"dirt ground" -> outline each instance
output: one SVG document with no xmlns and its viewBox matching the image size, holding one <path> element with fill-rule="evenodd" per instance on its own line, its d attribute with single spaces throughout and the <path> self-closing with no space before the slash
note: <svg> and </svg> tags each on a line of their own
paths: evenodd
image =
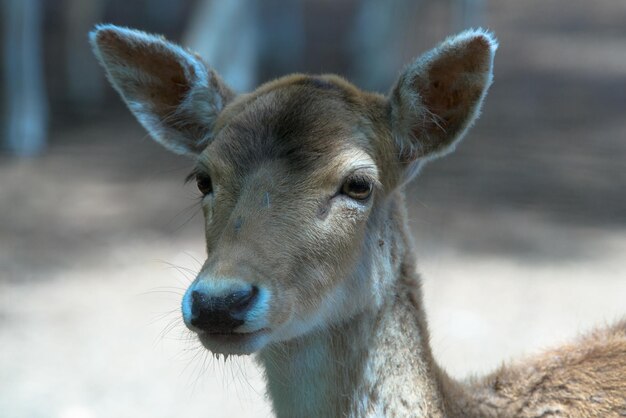
<svg viewBox="0 0 626 418">
<path fill-rule="evenodd" d="M 609 0 L 591 3 L 555 2 L 499 2 L 488 7 L 487 22 L 500 39 L 494 84 L 481 119 L 455 154 L 427 167 L 420 178 L 408 188 L 411 223 L 417 245 L 435 356 L 452 375 L 460 378 L 489 371 L 501 363 L 565 341 L 595 325 L 609 323 L 626 315 L 626 32 L 626 6 Z M 185 331 L 177 313 L 182 293 L 203 259 L 203 237 L 197 195 L 192 185 L 182 185 L 191 163 L 167 153 L 149 139 L 128 114 L 115 112 L 99 120 L 54 131 L 49 152 L 37 159 L 20 160 L 0 156 L 0 416 L 4 418 L 215 417 L 270 417 L 260 372 L 249 358 L 236 359 L 225 364 L 210 357 Z"/>
</svg>

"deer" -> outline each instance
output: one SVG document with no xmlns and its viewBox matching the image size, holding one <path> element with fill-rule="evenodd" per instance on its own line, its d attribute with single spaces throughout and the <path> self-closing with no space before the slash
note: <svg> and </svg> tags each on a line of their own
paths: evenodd
<svg viewBox="0 0 626 418">
<path fill-rule="evenodd" d="M 449 38 L 408 65 L 387 95 L 362 91 L 337 75 L 292 74 L 263 84 L 251 93 L 237 94 L 198 55 L 160 36 L 103 23 L 90 32 L 91 45 L 111 84 L 153 139 L 174 153 L 191 157 L 195 166 L 189 178 L 197 182 L 204 219 L 207 257 L 181 302 L 182 320 L 206 349 L 217 355 L 254 355 L 263 370 L 274 413 L 281 417 L 626 417 L 626 320 L 595 330 L 574 342 L 505 366 L 484 377 L 456 381 L 433 358 L 411 234 L 407 226 L 404 191 L 425 164 L 452 151 L 476 119 L 493 77 L 493 62 L 498 43 L 491 32 L 474 28 Z"/>
</svg>

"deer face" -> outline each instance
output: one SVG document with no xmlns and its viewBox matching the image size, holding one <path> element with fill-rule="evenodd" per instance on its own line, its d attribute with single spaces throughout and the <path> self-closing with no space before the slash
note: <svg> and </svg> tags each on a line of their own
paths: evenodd
<svg viewBox="0 0 626 418">
<path fill-rule="evenodd" d="M 236 97 L 211 69 L 191 53 L 160 38 L 126 29 L 103 25 L 91 34 L 92 44 L 111 81 L 138 118 L 155 139 L 173 151 L 194 157 L 196 164 L 193 175 L 203 196 L 207 258 L 200 272 L 186 292 L 182 302 L 183 321 L 213 353 L 250 354 L 273 342 L 288 340 L 353 317 L 377 301 L 390 262 L 378 245 L 386 223 L 387 197 L 425 161 L 452 148 L 475 117 L 491 77 L 491 63 L 496 44 L 486 33 L 472 32 L 450 40 L 408 68 L 400 78 L 389 98 L 362 92 L 336 76 L 291 76 L 266 84 L 250 94 Z"/>
<path fill-rule="evenodd" d="M 201 340 L 211 351 L 231 353 L 255 351 L 267 342 L 292 338 L 320 325 L 344 316 L 349 300 L 343 301 L 338 295 L 344 292 L 342 279 L 351 274 L 360 255 L 369 216 L 380 189 L 379 168 L 370 138 L 360 125 L 368 123 L 341 98 L 347 92 L 330 81 L 320 88 L 306 76 L 269 85 L 263 90 L 233 103 L 218 120 L 213 140 L 200 155 L 194 174 L 204 195 L 202 203 L 206 222 L 207 259 L 201 272 L 186 293 L 183 302 L 183 315 L 187 325 L 198 332 Z"/>
</svg>

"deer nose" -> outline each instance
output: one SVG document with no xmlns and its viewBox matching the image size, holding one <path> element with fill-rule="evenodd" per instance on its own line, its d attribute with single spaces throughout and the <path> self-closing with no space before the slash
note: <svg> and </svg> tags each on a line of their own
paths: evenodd
<svg viewBox="0 0 626 418">
<path fill-rule="evenodd" d="M 249 287 L 232 291 L 224 295 L 212 295 L 207 291 L 200 289 L 192 290 L 190 299 L 191 305 L 189 323 L 194 327 L 208 333 L 232 333 L 236 327 L 244 324 L 246 315 L 254 305 L 258 297 L 259 289 L 255 286 L 249 286 Z"/>
</svg>

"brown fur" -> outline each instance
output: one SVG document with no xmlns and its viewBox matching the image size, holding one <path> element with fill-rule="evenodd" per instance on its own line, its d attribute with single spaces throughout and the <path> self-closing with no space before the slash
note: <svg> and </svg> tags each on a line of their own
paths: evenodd
<svg viewBox="0 0 626 418">
<path fill-rule="evenodd" d="M 234 281 L 255 284 L 267 292 L 269 304 L 260 316 L 263 325 L 240 331 L 239 335 L 262 333 L 248 345 L 221 342 L 215 337 L 198 334 L 203 345 L 217 353 L 236 354 L 256 352 L 267 376 L 268 389 L 276 414 L 283 417 L 337 416 L 492 417 L 626 417 L 626 322 L 593 333 L 571 344 L 501 369 L 484 378 L 461 382 L 452 381 L 433 359 L 411 238 L 406 223 L 403 186 L 424 162 L 450 151 L 474 120 L 491 81 L 492 60 L 497 44 L 489 34 L 474 30 L 450 39 L 406 68 L 389 97 L 363 92 L 337 76 L 292 75 L 265 84 L 252 93 L 235 97 L 214 72 L 193 55 L 154 36 L 109 26 L 100 28 L 91 36 L 94 47 L 110 78 L 141 122 L 169 149 L 196 157 L 195 175 L 212 178 L 213 191 L 202 199 L 206 223 L 207 260 L 193 285 L 228 286 Z M 359 202 L 341 193 L 343 181 L 356 173 L 371 182 L 374 190 L 370 198 Z M 180 121 L 169 126 L 161 106 L 172 107 Z M 173 136 L 161 135 L 164 125 Z M 201 138 L 192 138 L 196 132 L 204 132 Z"/>
<path fill-rule="evenodd" d="M 496 417 L 520 417 L 524 418 L 556 416 L 567 417 L 615 417 L 626 416 L 626 320 L 610 327 L 596 330 L 574 342 L 509 366 L 503 367 L 485 378 L 471 382 L 468 393 L 471 397 L 460 405 L 462 410 L 472 410 L 475 416 Z"/>
</svg>

